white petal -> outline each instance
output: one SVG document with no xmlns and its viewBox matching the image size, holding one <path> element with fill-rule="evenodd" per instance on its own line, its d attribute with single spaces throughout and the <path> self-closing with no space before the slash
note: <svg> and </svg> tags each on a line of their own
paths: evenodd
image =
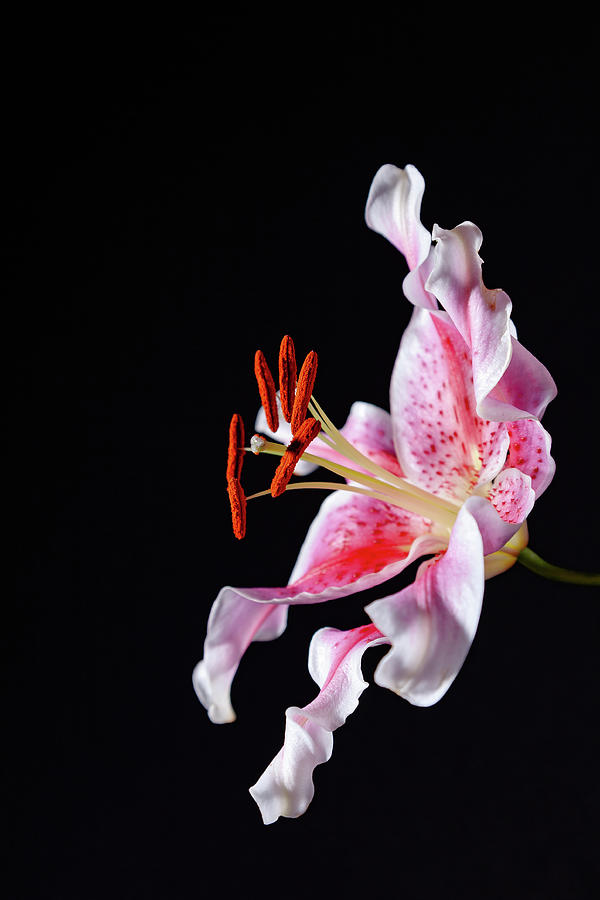
<svg viewBox="0 0 600 900">
<path fill-rule="evenodd" d="M 461 667 L 473 640 L 480 616 L 484 586 L 483 544 L 477 523 L 465 504 L 459 513 L 451 535 L 448 550 L 436 560 L 431 560 L 421 566 L 414 583 L 397 594 L 378 600 L 366 607 L 366 611 L 379 630 L 391 640 L 392 648 L 380 662 L 375 673 L 375 683 L 389 688 L 415 705 L 428 706 L 437 702 L 447 691 Z"/>
<path fill-rule="evenodd" d="M 286 724 L 284 745 L 254 786 L 250 787 L 250 793 L 258 804 L 265 824 L 271 824 L 280 816 L 297 817 L 305 812 L 314 795 L 313 773 L 316 766 L 330 760 L 333 746 L 333 731 L 344 723 L 347 717 L 356 709 L 360 695 L 368 685 L 362 677 L 361 664 L 362 655 L 367 646 L 385 641 L 374 626 L 369 625 L 344 632 L 333 628 L 322 629 L 314 635 L 309 652 L 309 670 L 321 689 L 315 700 L 303 708 L 291 707 L 286 710 Z"/>
</svg>

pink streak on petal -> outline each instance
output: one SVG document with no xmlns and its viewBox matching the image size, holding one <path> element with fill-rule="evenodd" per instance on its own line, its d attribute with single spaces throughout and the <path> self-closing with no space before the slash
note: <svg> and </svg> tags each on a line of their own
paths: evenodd
<svg viewBox="0 0 600 900">
<path fill-rule="evenodd" d="M 260 809 L 265 824 L 270 824 L 281 816 L 296 817 L 305 812 L 314 795 L 313 773 L 316 766 L 327 761 L 331 757 L 333 746 L 332 732 L 341 726 L 356 708 L 361 694 L 368 685 L 362 677 L 361 664 L 362 655 L 367 647 L 387 641 L 372 624 L 345 632 L 332 628 L 323 628 L 313 636 L 309 653 L 309 671 L 321 689 L 316 698 L 303 708 L 291 707 L 286 710 L 286 727 L 283 747 L 250 791 Z"/>
<path fill-rule="evenodd" d="M 484 586 L 483 544 L 477 523 L 465 505 L 461 509 L 452 532 L 447 552 L 421 566 L 415 582 L 400 592 L 372 603 L 365 609 L 377 628 L 391 640 L 392 648 L 380 662 L 375 673 L 375 682 L 389 688 L 417 706 L 429 706 L 438 701 L 446 692 L 460 670 L 475 635 L 480 615 Z"/>
<path fill-rule="evenodd" d="M 374 178 L 367 199 L 365 217 L 368 226 L 388 239 L 405 257 L 410 269 L 414 269 L 427 258 L 431 242 L 431 236 L 420 222 L 420 209 L 425 186 L 423 177 L 414 166 L 408 164 L 404 170 L 388 163 L 379 169 Z"/>
<path fill-rule="evenodd" d="M 395 441 L 400 464 L 407 477 L 421 487 L 449 500 L 464 500 L 477 484 L 491 480 L 503 467 L 508 447 L 507 426 L 479 418 L 476 412 L 473 388 L 471 355 L 468 347 L 446 313 L 416 309 L 404 334 L 392 375 L 390 400 Z"/>
<path fill-rule="evenodd" d="M 236 588 L 224 587 L 213 604 L 209 618 L 203 658 L 195 667 L 192 678 L 194 687 L 199 699 L 206 708 L 211 721 L 217 724 L 234 721 L 235 716 L 230 699 L 230 689 L 232 681 L 244 652 L 252 641 L 268 641 L 276 638 L 285 630 L 287 618 L 287 606 L 280 604 L 274 605 L 258 604 L 245 597 Z"/>
<path fill-rule="evenodd" d="M 428 552 L 429 523 L 420 517 L 387 503 L 358 495 L 336 492 L 326 499 L 310 528 L 291 577 L 291 589 L 319 593 L 331 587 L 342 587 L 346 594 L 381 582 L 398 573 L 418 554 Z"/>
</svg>

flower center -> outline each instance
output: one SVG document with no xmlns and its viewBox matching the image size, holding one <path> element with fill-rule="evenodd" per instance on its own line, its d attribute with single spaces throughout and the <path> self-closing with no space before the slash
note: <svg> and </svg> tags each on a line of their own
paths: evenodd
<svg viewBox="0 0 600 900">
<path fill-rule="evenodd" d="M 352 445 L 332 423 L 312 394 L 318 365 L 317 355 L 313 350 L 308 354 L 297 377 L 294 344 L 287 334 L 281 342 L 279 361 L 280 398 L 282 413 L 291 426 L 292 439 L 287 446 L 268 440 L 263 435 L 254 435 L 248 448 L 243 447 L 243 427 L 239 416 L 234 416 L 230 428 L 227 475 L 234 533 L 241 538 L 245 533 L 246 500 L 268 495 L 276 497 L 288 490 L 308 489 L 341 490 L 363 494 L 416 514 L 428 520 L 432 531 L 446 540 L 457 516 L 459 504 L 437 496 L 392 473 L 372 460 Z M 243 453 L 247 448 L 255 454 L 266 453 L 281 457 L 269 489 L 245 497 L 240 478 Z M 255 373 L 269 429 L 275 433 L 280 425 L 274 381 L 262 351 L 257 351 L 255 358 Z M 343 478 L 345 482 L 315 481 L 289 482 L 300 459 L 315 464 Z M 326 456 L 306 450 L 318 436 Z"/>
</svg>

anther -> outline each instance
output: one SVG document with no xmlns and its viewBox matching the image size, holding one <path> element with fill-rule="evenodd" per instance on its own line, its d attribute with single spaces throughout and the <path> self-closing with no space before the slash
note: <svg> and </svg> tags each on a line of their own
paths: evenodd
<svg viewBox="0 0 600 900">
<path fill-rule="evenodd" d="M 279 359 L 279 376 L 280 396 L 282 412 L 286 421 L 290 422 L 293 408 L 297 377 L 297 369 L 294 344 L 292 339 L 289 335 L 285 335 L 282 340 L 280 348 Z"/>
<path fill-rule="evenodd" d="M 304 421 L 288 446 L 277 468 L 271 484 L 271 493 L 273 497 L 280 496 L 285 490 L 300 458 L 308 446 L 319 434 L 321 427 L 320 423 L 314 418 L 309 418 Z"/>
<path fill-rule="evenodd" d="M 233 478 L 239 480 L 243 462 L 244 452 L 245 432 L 242 417 L 238 414 L 234 414 L 231 420 L 229 428 L 229 438 L 227 462 L 226 476 L 228 481 Z"/>
<path fill-rule="evenodd" d="M 257 381 L 262 405 L 265 412 L 269 429 L 274 432 L 278 431 L 279 423 L 279 419 L 276 398 L 276 391 L 274 381 L 262 350 L 257 350 L 255 356 L 255 364 L 254 369 Z"/>
<path fill-rule="evenodd" d="M 227 488 L 231 509 L 233 530 L 235 537 L 241 540 L 245 536 L 246 528 L 246 497 L 239 479 L 235 478 L 229 478 Z"/>
<path fill-rule="evenodd" d="M 304 361 L 298 377 L 298 381 L 291 419 L 291 427 L 292 433 L 294 436 L 304 421 L 306 417 L 308 406 L 312 393 L 317 372 L 318 358 L 315 351 L 310 351 Z"/>
</svg>

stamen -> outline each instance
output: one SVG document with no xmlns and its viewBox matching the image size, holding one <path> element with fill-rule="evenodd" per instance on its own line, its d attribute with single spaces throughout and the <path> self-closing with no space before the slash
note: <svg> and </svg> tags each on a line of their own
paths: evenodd
<svg viewBox="0 0 600 900">
<path fill-rule="evenodd" d="M 279 419 L 276 398 L 276 391 L 274 381 L 262 350 L 257 350 L 255 356 L 255 364 L 254 368 L 259 390 L 262 405 L 265 412 L 269 429 L 274 432 L 278 431 L 279 423 Z"/>
<path fill-rule="evenodd" d="M 301 425 L 297 433 L 288 446 L 277 468 L 271 484 L 271 493 L 273 497 L 279 496 L 284 492 L 297 464 L 307 447 L 317 436 L 321 428 L 320 422 L 313 418 L 308 418 Z"/>
<path fill-rule="evenodd" d="M 234 414 L 231 420 L 229 428 L 229 438 L 227 462 L 226 476 L 228 481 L 233 478 L 239 480 L 243 462 L 244 452 L 245 432 L 242 417 L 238 414 Z"/>
<path fill-rule="evenodd" d="M 291 418 L 291 426 L 292 434 L 296 434 L 305 419 L 313 389 L 317 372 L 318 358 L 315 351 L 310 351 L 304 361 L 298 377 L 298 383 Z"/>
<path fill-rule="evenodd" d="M 263 436 L 259 434 L 254 434 L 250 441 L 250 449 L 254 455 L 258 455 L 267 442 Z"/>
<path fill-rule="evenodd" d="M 235 537 L 241 540 L 245 536 L 246 528 L 246 499 L 245 494 L 239 479 L 235 478 L 229 478 L 227 488 L 231 509 L 233 530 Z"/>
<path fill-rule="evenodd" d="M 292 339 L 289 335 L 285 335 L 282 340 L 280 348 L 279 359 L 279 374 L 280 396 L 282 412 L 286 421 L 290 422 L 291 418 L 297 379 L 297 369 L 294 344 Z"/>
</svg>

